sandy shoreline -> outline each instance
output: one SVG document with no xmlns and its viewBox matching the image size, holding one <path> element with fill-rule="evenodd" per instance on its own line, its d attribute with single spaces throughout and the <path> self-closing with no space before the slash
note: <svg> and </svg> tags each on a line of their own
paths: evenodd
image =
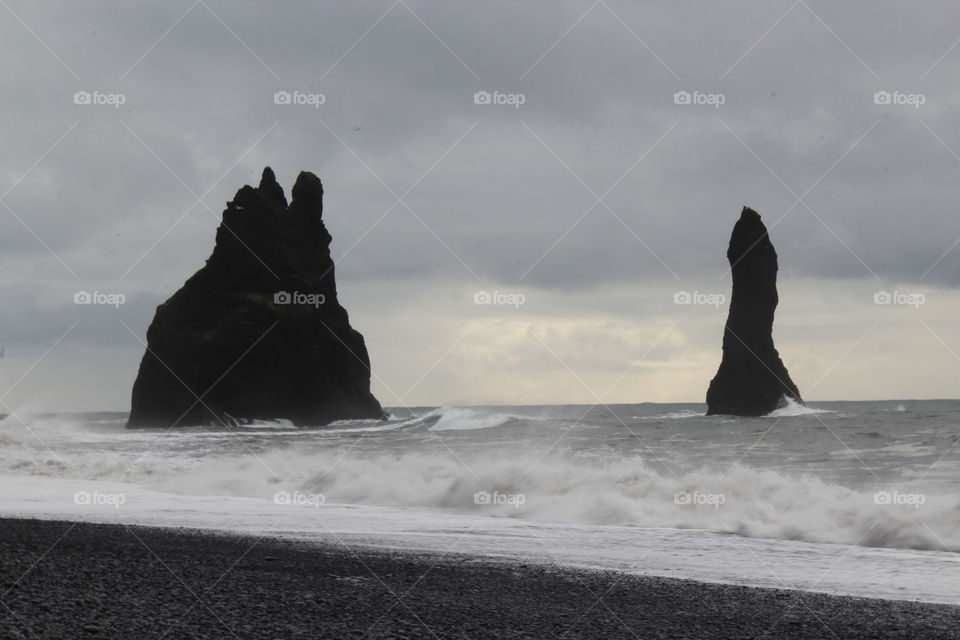
<svg viewBox="0 0 960 640">
<path fill-rule="evenodd" d="M 391 553 L 369 549 L 206 534 L 190 531 L 0 518 L 0 638 L 526 638 L 956 638 L 960 627 L 960 607 L 832 596 L 804 592 L 706 584 L 690 581 L 465 560 L 458 556 L 443 557 Z"/>
</svg>

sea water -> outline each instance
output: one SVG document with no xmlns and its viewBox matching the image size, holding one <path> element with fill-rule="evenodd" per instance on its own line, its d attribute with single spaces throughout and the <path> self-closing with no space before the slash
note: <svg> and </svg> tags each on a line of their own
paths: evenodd
<svg viewBox="0 0 960 640">
<path fill-rule="evenodd" d="M 960 603 L 960 407 L 959 401 L 819 402 L 806 407 L 791 405 L 764 418 L 705 417 L 703 404 L 651 404 L 602 406 L 436 407 L 393 409 L 391 421 L 345 421 L 318 428 L 298 428 L 282 421 L 240 426 L 127 431 L 123 413 L 38 415 L 20 411 L 0 421 L 0 514 L 213 529 L 256 535 L 278 535 L 333 543 L 589 568 L 759 586 L 792 588 L 869 597 Z"/>
</svg>

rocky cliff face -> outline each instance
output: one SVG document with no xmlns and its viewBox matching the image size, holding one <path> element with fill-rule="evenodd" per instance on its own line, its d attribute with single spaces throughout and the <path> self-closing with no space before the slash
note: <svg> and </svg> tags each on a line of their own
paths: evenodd
<svg viewBox="0 0 960 640">
<path fill-rule="evenodd" d="M 792 381 L 775 348 L 772 335 L 774 316 L 778 301 L 776 282 L 778 268 L 777 255 L 759 214 L 745 206 L 734 227 L 727 254 L 732 269 L 733 288 L 729 313 L 724 332 L 722 362 L 707 391 L 708 414 L 723 414 L 745 416 L 762 416 L 785 405 L 787 397 L 802 402 L 798 389 Z"/>
<path fill-rule="evenodd" d="M 288 419 L 299 425 L 322 425 L 338 419 L 381 418 L 385 413 L 370 391 L 370 364 L 363 336 L 350 326 L 346 310 L 338 303 L 333 263 L 329 248 L 331 238 L 322 220 L 323 185 L 313 173 L 301 172 L 294 185 L 290 205 L 272 170 L 265 168 L 259 187 L 243 186 L 225 209 L 211 258 L 169 299 L 158 307 L 147 334 L 147 347 L 133 389 L 129 427 L 168 427 L 263 419 Z"/>
</svg>

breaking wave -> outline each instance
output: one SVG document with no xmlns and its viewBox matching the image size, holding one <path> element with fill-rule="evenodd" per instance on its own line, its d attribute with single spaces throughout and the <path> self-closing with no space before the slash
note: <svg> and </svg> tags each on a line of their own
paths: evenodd
<svg viewBox="0 0 960 640">
<path fill-rule="evenodd" d="M 752 537 L 929 550 L 960 550 L 960 497 L 953 495 L 923 495 L 921 504 L 895 496 L 918 496 L 902 491 L 886 502 L 871 491 L 857 491 L 813 478 L 736 465 L 726 473 L 699 469 L 680 476 L 663 475 L 648 467 L 641 458 L 628 458 L 607 465 L 565 457 L 543 459 L 485 455 L 466 458 L 420 453 L 355 458 L 333 451 L 307 457 L 284 450 L 259 456 L 206 462 L 154 486 L 172 492 L 240 495 L 267 498 L 280 489 L 322 494 L 327 503 L 429 508 L 548 522 L 710 530 Z"/>
<path fill-rule="evenodd" d="M 710 530 L 752 537 L 928 550 L 960 550 L 960 496 L 948 490 L 910 493 L 910 487 L 885 487 L 886 496 L 826 482 L 816 477 L 739 465 L 723 470 L 703 467 L 677 475 L 656 470 L 640 456 L 600 459 L 556 452 L 541 458 L 542 449 L 526 452 L 522 449 L 491 451 L 491 443 L 478 440 L 474 448 L 455 455 L 449 450 L 420 450 L 427 431 L 474 430 L 548 419 L 488 410 L 442 408 L 388 423 L 365 421 L 338 424 L 324 433 L 347 433 L 379 430 L 408 431 L 402 448 L 367 450 L 353 449 L 354 435 L 322 448 L 311 435 L 282 445 L 245 433 L 214 438 L 208 433 L 165 435 L 123 431 L 121 422 L 94 432 L 77 424 L 31 425 L 31 432 L 12 419 L 0 420 L 0 476 L 13 482 L 18 475 L 128 482 L 167 493 L 203 496 L 235 496 L 269 499 L 278 491 L 300 491 L 324 495 L 326 503 L 404 507 L 561 523 Z M 802 416 L 819 410 L 797 405 L 783 409 Z M 244 444 L 223 450 L 224 437 Z M 39 429 L 44 442 L 38 446 L 32 433 Z M 285 437 L 277 429 L 269 437 Z M 248 444 L 262 447 L 251 453 Z M 276 445 L 263 450 L 264 441 Z"/>
<path fill-rule="evenodd" d="M 789 397 L 785 397 L 786 406 L 776 410 L 767 415 L 766 417 L 795 417 L 809 415 L 834 413 L 833 411 L 815 408 L 804 405 Z"/>
<path fill-rule="evenodd" d="M 515 421 L 536 419 L 531 417 L 513 414 L 493 412 L 489 413 L 474 409 L 462 408 L 443 407 L 427 414 L 424 418 L 425 420 L 435 417 L 439 419 L 430 427 L 430 431 L 453 431 L 483 429 L 500 426 Z"/>
</svg>

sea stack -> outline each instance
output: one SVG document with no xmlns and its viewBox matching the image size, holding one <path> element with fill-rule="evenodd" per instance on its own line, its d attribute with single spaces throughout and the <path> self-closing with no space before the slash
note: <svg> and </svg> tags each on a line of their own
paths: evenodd
<svg viewBox="0 0 960 640">
<path fill-rule="evenodd" d="M 775 311 L 778 301 L 776 282 L 778 267 L 777 254 L 759 214 L 745 206 L 732 232 L 727 255 L 731 268 L 733 284 L 729 313 L 724 332 L 722 362 L 707 391 L 707 414 L 721 414 L 743 416 L 762 416 L 786 405 L 787 398 L 802 402 L 798 389 L 791 379 L 774 345 L 772 334 Z"/>
<path fill-rule="evenodd" d="M 323 222 L 323 187 L 317 175 L 301 171 L 293 188 L 290 205 L 271 168 L 266 167 L 258 187 L 243 186 L 225 208 L 212 253 L 205 265 L 184 283 L 183 287 L 158 307 L 147 333 L 147 345 L 133 389 L 128 428 L 226 424 L 255 420 L 287 419 L 298 425 L 321 425 L 340 419 L 384 418 L 384 411 L 370 391 L 370 364 L 363 336 L 350 326 L 347 311 L 338 303 L 333 261 L 330 252 L 331 237 Z"/>
</svg>

